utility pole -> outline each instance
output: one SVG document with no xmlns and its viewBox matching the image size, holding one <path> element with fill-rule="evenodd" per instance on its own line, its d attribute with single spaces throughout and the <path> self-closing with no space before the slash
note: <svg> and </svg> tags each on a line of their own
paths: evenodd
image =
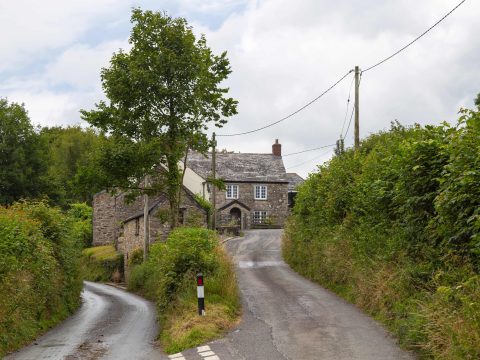
<svg viewBox="0 0 480 360">
<path fill-rule="evenodd" d="M 355 66 L 355 104 L 354 102 L 355 109 L 355 113 L 354 134 L 354 142 L 355 150 L 358 151 L 360 146 L 359 133 L 359 77 L 360 73 L 359 68 L 358 66 Z"/>
<path fill-rule="evenodd" d="M 149 240 L 150 236 L 149 232 L 149 196 L 145 192 L 144 197 L 144 235 L 143 254 L 143 258 L 144 262 L 146 261 L 148 257 L 149 245 Z M 149 187 L 148 175 L 146 175 L 145 178 L 144 183 L 145 189 Z"/>
<path fill-rule="evenodd" d="M 212 214 L 212 228 L 215 232 L 216 228 L 216 186 L 215 182 L 216 178 L 216 141 L 215 132 L 213 132 L 212 139 L 212 177 L 213 181 L 212 186 L 212 195 L 213 199 L 212 203 L 213 207 Z"/>
</svg>

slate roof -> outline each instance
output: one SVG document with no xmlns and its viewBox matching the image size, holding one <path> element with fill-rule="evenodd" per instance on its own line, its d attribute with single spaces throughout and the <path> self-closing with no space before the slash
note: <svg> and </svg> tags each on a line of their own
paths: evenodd
<svg viewBox="0 0 480 360">
<path fill-rule="evenodd" d="M 279 182 L 284 183 L 288 182 L 282 157 L 271 154 L 243 153 L 223 153 L 221 152 L 216 154 L 217 172 L 217 178 L 221 178 L 230 182 Z M 196 152 L 191 152 L 187 161 L 187 166 L 205 179 L 211 176 L 211 152 L 206 156 Z"/>
<path fill-rule="evenodd" d="M 304 182 L 304 179 L 301 177 L 296 173 L 286 173 L 286 176 L 289 182 L 288 187 L 288 191 L 296 191 L 297 187 Z"/>
</svg>

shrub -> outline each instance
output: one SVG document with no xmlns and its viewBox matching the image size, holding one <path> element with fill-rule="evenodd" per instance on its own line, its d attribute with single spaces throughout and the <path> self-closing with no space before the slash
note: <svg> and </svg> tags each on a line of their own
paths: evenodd
<svg viewBox="0 0 480 360">
<path fill-rule="evenodd" d="M 70 205 L 70 210 L 68 211 L 68 215 L 75 220 L 73 227 L 73 231 L 75 232 L 77 238 L 82 240 L 83 247 L 89 247 L 92 245 L 93 237 L 92 218 L 93 214 L 93 210 L 90 206 L 85 203 L 75 203 Z"/>
<path fill-rule="evenodd" d="M 206 274 L 212 273 L 218 265 L 218 262 L 213 251 L 218 244 L 215 233 L 209 230 L 200 228 L 179 228 L 172 231 L 168 237 L 166 243 L 156 243 L 152 245 L 148 261 L 144 267 L 140 267 L 138 270 L 134 268 L 131 273 L 132 280 L 128 284 L 130 290 L 139 290 L 136 285 L 138 281 L 142 286 L 141 290 L 146 296 L 156 299 L 161 312 L 166 309 L 175 295 L 178 287 L 184 277 L 188 275 L 193 277 L 198 272 L 202 271 Z M 144 282 L 139 282 L 137 272 L 148 275 Z"/>
<path fill-rule="evenodd" d="M 463 109 L 457 128 L 446 125 L 421 127 L 417 125 L 406 128 L 397 123 L 392 125 L 390 131 L 375 134 L 363 141 L 360 151 L 348 150 L 321 167 L 300 187 L 293 213 L 286 228 L 283 249 L 284 258 L 294 269 L 354 302 L 385 324 L 398 335 L 402 344 L 418 351 L 424 358 L 451 359 L 478 359 L 480 318 L 478 318 L 480 238 L 480 113 Z"/>
<path fill-rule="evenodd" d="M 80 294 L 82 283 L 80 278 L 78 261 L 81 241 L 72 230 L 73 219 L 63 214 L 59 209 L 50 207 L 44 202 L 21 202 L 9 208 L 0 207 L 0 358 L 8 351 L 14 350 L 35 337 L 40 332 L 60 321 L 77 308 L 80 302 Z"/>
<path fill-rule="evenodd" d="M 216 234 L 212 231 L 201 228 L 190 228 L 180 227 L 171 232 L 165 243 L 156 243 L 152 245 L 150 254 L 147 262 L 136 266 L 131 271 L 128 282 L 128 288 L 141 293 L 156 302 L 159 312 L 159 318 L 161 330 L 160 338 L 165 350 L 170 353 L 177 352 L 215 338 L 231 327 L 238 319 L 239 303 L 235 275 L 233 268 L 224 250 L 219 244 Z M 207 309 L 207 316 L 201 317 L 197 316 L 196 275 L 199 271 L 204 274 Z"/>
</svg>

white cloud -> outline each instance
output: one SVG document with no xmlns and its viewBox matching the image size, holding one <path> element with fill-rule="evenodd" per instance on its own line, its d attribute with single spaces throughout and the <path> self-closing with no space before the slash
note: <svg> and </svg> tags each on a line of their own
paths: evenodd
<svg viewBox="0 0 480 360">
<path fill-rule="evenodd" d="M 25 104 L 34 123 L 45 125 L 80 123 L 79 108 L 90 108 L 103 96 L 100 87 L 100 67 L 107 65 L 112 52 L 119 47 L 125 47 L 129 29 L 130 6 L 140 6 L 144 9 L 167 10 L 170 15 L 186 17 L 197 33 L 205 33 L 209 44 L 216 53 L 227 50 L 233 71 L 227 83 L 231 90 L 231 95 L 240 101 L 239 114 L 216 133 L 229 133 L 247 131 L 279 119 L 314 98 L 355 65 L 365 68 L 395 51 L 422 32 L 457 4 L 460 0 L 350 1 L 304 0 L 300 1 L 280 0 L 168 0 L 159 4 L 150 0 L 138 0 L 34 1 L 0 2 L 0 31 L 6 35 L 0 43 L 0 95 Z M 391 121 L 397 119 L 404 124 L 421 123 L 438 123 L 444 120 L 454 122 L 459 106 L 472 106 L 475 94 L 479 92 L 480 76 L 478 61 L 480 57 L 480 44 L 477 39 L 480 29 L 478 18 L 480 2 L 468 1 L 435 29 L 412 47 L 383 65 L 363 75 L 361 89 L 361 136 L 389 127 Z M 276 137 L 282 142 L 284 154 L 332 143 L 338 138 L 345 114 L 346 99 L 351 81 L 350 77 L 308 109 L 278 125 L 251 135 L 218 139 L 219 147 L 244 152 L 269 152 Z M 285 158 L 287 168 L 311 160 L 305 164 L 291 169 L 304 175 L 330 156 L 319 151 Z M 346 143 L 351 145 L 353 132 L 351 127 Z M 126 27 L 111 36 L 112 28 Z"/>
<path fill-rule="evenodd" d="M 232 133 L 254 129 L 274 121 L 295 110 L 320 93 L 355 65 L 366 67 L 389 55 L 421 33 L 459 2 L 455 0 L 387 2 L 380 3 L 376 1 L 350 2 L 309 1 L 297 2 L 272 0 L 253 3 L 243 14 L 234 14 L 216 31 L 206 31 L 208 43 L 218 51 L 227 49 L 234 71 L 228 82 L 232 95 L 240 100 L 239 115 L 217 133 Z M 399 56 L 363 76 L 361 90 L 361 136 L 389 127 L 391 121 L 397 119 L 404 124 L 421 123 L 438 123 L 444 120 L 455 121 L 458 107 L 471 105 L 474 95 L 479 91 L 480 73 L 472 58 L 480 59 L 480 45 L 476 39 L 480 29 L 477 17 L 480 3 L 467 2 L 429 34 Z M 269 151 L 274 138 L 279 138 L 285 152 L 292 152 L 332 143 L 338 138 L 344 117 L 350 78 L 310 108 L 281 124 L 254 134 L 237 137 L 219 138 L 219 146 L 244 151 Z M 287 167 L 316 156 L 308 153 L 285 159 Z M 316 167 L 316 161 L 294 169 L 304 175 Z M 347 144 L 352 144 L 352 127 L 347 139 Z"/>
<path fill-rule="evenodd" d="M 114 0 L 93 0 L 71 1 L 45 0 L 41 1 L 31 0 L 19 0 L 15 1 L 0 1 L 0 31 L 3 35 L 0 44 L 0 71 L 10 70 L 37 62 L 42 56 L 50 56 L 51 52 L 70 44 L 81 36 L 100 19 L 107 14 L 115 13 L 118 8 L 118 2 Z"/>
<path fill-rule="evenodd" d="M 92 88 L 99 89 L 100 85 L 99 81 L 101 68 L 108 67 L 111 56 L 121 48 L 128 49 L 128 41 L 114 41 L 103 43 L 93 47 L 83 44 L 76 44 L 68 48 L 51 63 L 46 66 L 44 78 L 52 85 L 67 84 L 77 89 L 90 89 Z"/>
</svg>

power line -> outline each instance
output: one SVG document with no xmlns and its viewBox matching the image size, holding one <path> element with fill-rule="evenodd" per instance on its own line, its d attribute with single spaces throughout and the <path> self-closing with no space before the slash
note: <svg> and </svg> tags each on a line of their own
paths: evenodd
<svg viewBox="0 0 480 360">
<path fill-rule="evenodd" d="M 345 139 L 348 133 L 351 123 L 351 121 L 352 121 L 355 109 L 355 103 L 354 106 L 353 105 L 352 110 L 350 118 L 348 125 L 348 126 L 344 135 L 343 134 L 343 139 Z"/>
<path fill-rule="evenodd" d="M 420 35 L 410 42 L 391 55 L 371 66 L 362 71 L 362 72 L 366 72 L 380 65 L 389 60 L 400 53 L 406 49 L 425 35 L 429 32 L 444 20 L 459 7 L 467 0 L 463 0 L 458 4 L 451 10 L 439 20 L 429 28 Z"/>
<path fill-rule="evenodd" d="M 355 78 L 353 75 L 349 90 L 348 95 L 347 104 L 344 119 L 342 126 L 342 128 L 340 134 L 341 136 L 343 133 L 344 127 L 346 123 L 348 111 L 350 103 L 351 93 L 352 88 Z"/>
<path fill-rule="evenodd" d="M 291 153 L 289 153 L 281 156 L 284 157 L 294 155 L 300 154 L 308 152 L 317 150 L 327 148 L 325 147 L 335 146 L 335 144 L 331 144 L 327 145 L 315 148 L 305 150 L 297 152 Z"/>
<path fill-rule="evenodd" d="M 300 112 L 314 103 L 330 91 L 348 76 L 354 70 L 350 70 L 332 85 L 318 96 L 300 108 L 279 120 L 262 127 L 252 130 L 244 132 L 232 134 L 218 134 L 217 137 L 227 137 L 244 135 L 252 133 L 268 128 L 288 119 L 293 116 Z"/>
<path fill-rule="evenodd" d="M 292 166 L 287 166 L 288 169 L 296 168 L 296 167 L 300 166 L 317 159 L 323 156 L 329 152 L 333 150 L 329 149 L 328 151 L 324 152 L 323 152 L 319 155 L 306 161 L 302 162 Z"/>
</svg>

